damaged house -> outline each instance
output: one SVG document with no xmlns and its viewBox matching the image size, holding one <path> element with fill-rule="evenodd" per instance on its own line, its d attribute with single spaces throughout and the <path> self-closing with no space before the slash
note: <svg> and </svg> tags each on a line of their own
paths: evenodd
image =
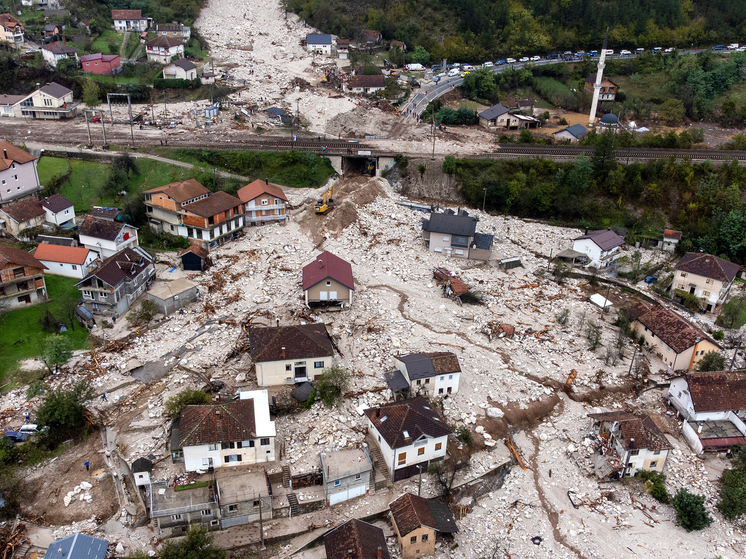
<svg viewBox="0 0 746 559">
<path fill-rule="evenodd" d="M 422 220 L 423 238 L 430 252 L 441 253 L 448 257 L 452 256 L 462 258 L 485 261 L 489 260 L 492 254 L 493 235 L 475 232 L 478 218 L 469 215 L 467 211 L 459 209 L 456 213 L 450 209 L 443 213 L 431 213 L 429 219 Z"/>
<path fill-rule="evenodd" d="M 391 559 L 388 550 L 384 533 L 382 529 L 369 523 L 356 519 L 352 519 L 324 534 L 323 538 L 327 559 Z"/>
<path fill-rule="evenodd" d="M 325 250 L 314 261 L 303 268 L 303 288 L 306 306 L 321 305 L 331 305 L 343 307 L 351 305 L 354 289 L 354 280 L 351 266 L 348 262 Z"/>
<path fill-rule="evenodd" d="M 427 499 L 410 493 L 406 493 L 389 504 L 394 531 L 402 551 L 402 559 L 417 559 L 435 554 L 436 537 L 440 534 L 452 534 L 458 532 L 455 520 L 447 505 L 438 499 Z"/>
<path fill-rule="evenodd" d="M 371 488 L 375 488 L 375 474 L 371 460 L 365 448 L 325 452 L 321 452 L 320 456 L 325 496 L 327 506 L 331 506 L 344 501 L 368 494 Z"/>
<path fill-rule="evenodd" d="M 423 395 L 427 397 L 440 396 L 457 392 L 461 370 L 457 356 L 450 352 L 437 352 L 433 353 L 418 353 L 394 357 L 396 370 L 393 374 L 391 382 L 398 384 L 404 382 L 409 388 L 409 395 Z"/>
</svg>

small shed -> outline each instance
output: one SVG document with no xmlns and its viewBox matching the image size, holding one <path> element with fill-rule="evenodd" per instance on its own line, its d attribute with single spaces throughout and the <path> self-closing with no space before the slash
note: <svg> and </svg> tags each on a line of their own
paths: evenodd
<svg viewBox="0 0 746 559">
<path fill-rule="evenodd" d="M 148 299 L 157 305 L 160 313 L 168 315 L 196 300 L 198 296 L 197 284 L 186 278 L 181 278 L 171 281 L 156 282 L 148 293 Z"/>
<path fill-rule="evenodd" d="M 152 471 L 152 461 L 146 458 L 139 458 L 132 463 L 132 470 L 134 479 L 137 486 L 149 485 L 151 481 L 150 479 L 150 475 Z"/>
<path fill-rule="evenodd" d="M 193 244 L 188 248 L 183 250 L 179 253 L 184 271 L 205 271 L 209 265 L 209 254 L 206 249 L 199 245 Z"/>
</svg>

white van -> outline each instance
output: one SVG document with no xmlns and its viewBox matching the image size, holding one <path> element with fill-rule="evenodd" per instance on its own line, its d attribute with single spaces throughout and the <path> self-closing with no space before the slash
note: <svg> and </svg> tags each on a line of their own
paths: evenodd
<svg viewBox="0 0 746 559">
<path fill-rule="evenodd" d="M 733 51 L 733 50 L 737 50 L 739 48 L 739 44 L 737 43 L 733 43 L 729 45 L 728 45 L 727 49 Z"/>
<path fill-rule="evenodd" d="M 450 77 L 459 76 L 460 74 L 460 72 L 458 68 L 453 68 L 448 72 L 448 76 Z"/>
<path fill-rule="evenodd" d="M 423 65 L 418 63 L 410 63 L 412 64 L 407 64 L 406 67 L 408 71 L 424 71 L 425 69 Z"/>
</svg>

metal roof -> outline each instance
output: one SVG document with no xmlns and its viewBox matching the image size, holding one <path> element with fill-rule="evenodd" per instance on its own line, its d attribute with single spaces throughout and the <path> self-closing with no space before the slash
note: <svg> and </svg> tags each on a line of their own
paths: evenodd
<svg viewBox="0 0 746 559">
<path fill-rule="evenodd" d="M 75 533 L 59 540 L 57 540 L 49 546 L 45 557 L 63 557 L 66 559 L 103 559 L 106 555 L 109 542 L 103 539 L 89 536 L 85 534 Z"/>
</svg>

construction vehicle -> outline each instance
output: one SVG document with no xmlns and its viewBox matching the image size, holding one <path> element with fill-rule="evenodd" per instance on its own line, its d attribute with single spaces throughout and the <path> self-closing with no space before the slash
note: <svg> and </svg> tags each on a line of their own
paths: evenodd
<svg viewBox="0 0 746 559">
<path fill-rule="evenodd" d="M 364 168 L 362 174 L 365 175 L 376 176 L 376 160 L 373 158 L 368 158 L 365 163 Z"/>
<path fill-rule="evenodd" d="M 330 185 L 329 189 L 325 192 L 323 196 L 319 199 L 315 205 L 315 212 L 319 214 L 324 214 L 330 209 L 333 204 L 332 194 L 333 192 L 333 185 Z"/>
</svg>

